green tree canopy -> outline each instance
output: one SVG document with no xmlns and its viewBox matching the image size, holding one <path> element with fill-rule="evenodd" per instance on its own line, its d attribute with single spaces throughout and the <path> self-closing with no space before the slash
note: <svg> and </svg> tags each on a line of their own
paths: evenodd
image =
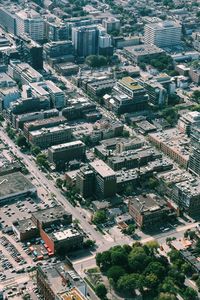
<svg viewBox="0 0 200 300">
<path fill-rule="evenodd" d="M 96 56 L 98 55 L 91 55 L 87 57 L 85 61 L 86 64 L 93 68 L 98 67 L 96 68 L 101 67 L 107 65 L 108 62 L 106 57 L 100 55 Z"/>
<path fill-rule="evenodd" d="M 95 291 L 97 295 L 100 299 L 105 299 L 107 292 L 107 290 L 104 284 L 101 283 L 97 285 Z"/>
<path fill-rule="evenodd" d="M 99 210 L 95 212 L 93 219 L 93 223 L 96 224 L 102 224 L 106 222 L 107 218 L 106 211 L 104 210 Z"/>
<path fill-rule="evenodd" d="M 109 279 L 112 278 L 115 284 L 118 280 L 118 279 L 124 275 L 125 275 L 125 271 L 124 268 L 123 268 L 120 266 L 112 266 L 107 272 L 107 276 Z"/>
</svg>

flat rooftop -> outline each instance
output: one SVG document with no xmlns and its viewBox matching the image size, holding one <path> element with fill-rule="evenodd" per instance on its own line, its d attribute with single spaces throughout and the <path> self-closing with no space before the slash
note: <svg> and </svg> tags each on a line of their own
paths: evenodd
<svg viewBox="0 0 200 300">
<path fill-rule="evenodd" d="M 0 177 L 0 199 L 17 195 L 22 194 L 29 191 L 36 191 L 36 189 L 34 185 L 21 173 L 20 172 L 16 172 L 14 173 L 9 174 L 1 176 Z"/>
<path fill-rule="evenodd" d="M 27 218 L 29 219 L 18 220 L 20 221 L 13 222 L 13 224 L 22 234 L 25 233 L 30 230 L 36 230 L 37 228 L 37 227 L 31 219 L 32 218 Z"/>
<path fill-rule="evenodd" d="M 150 133 L 147 135 L 155 141 L 166 145 L 169 148 L 182 157 L 186 160 L 189 160 L 189 152 L 188 148 L 190 141 L 188 137 L 175 128 L 171 128 L 173 129 L 168 129 L 162 132 Z"/>
<path fill-rule="evenodd" d="M 74 228 L 68 228 L 58 231 L 52 233 L 51 236 L 52 236 L 54 240 L 59 241 L 67 239 L 69 239 L 73 238 L 77 236 L 80 236 L 80 233 Z"/>
<path fill-rule="evenodd" d="M 60 300 L 86 300 L 86 299 L 75 287 L 73 288 L 69 291 L 68 291 L 61 293 L 58 295 Z"/>
<path fill-rule="evenodd" d="M 135 55 L 136 56 L 143 55 L 147 55 L 163 53 L 165 51 L 161 49 L 154 45 L 146 44 L 142 44 L 144 45 L 140 45 L 134 46 L 124 47 L 125 50 L 131 54 Z"/>
<path fill-rule="evenodd" d="M 64 150 L 68 148 L 71 148 L 85 145 L 82 141 L 78 140 L 79 141 L 73 141 L 68 143 L 58 144 L 60 145 L 55 145 L 49 148 L 51 151 L 55 151 L 55 152 L 60 150 Z"/>
<path fill-rule="evenodd" d="M 115 176 L 115 172 L 103 161 L 98 159 L 90 163 L 90 166 L 99 174 L 100 174 L 101 177 L 105 178 L 109 176 Z"/>
<path fill-rule="evenodd" d="M 167 20 L 167 21 L 155 23 L 152 23 L 145 26 L 147 26 L 153 28 L 157 30 L 165 30 L 175 28 L 180 28 L 181 30 L 181 26 L 180 23 L 172 21 Z"/>
<path fill-rule="evenodd" d="M 36 136 L 38 136 L 48 134 L 64 131 L 69 130 L 69 131 L 71 130 L 70 126 L 69 126 L 62 124 L 61 125 L 48 128 L 42 128 L 38 130 L 32 131 L 30 133 L 33 137 Z"/>
<path fill-rule="evenodd" d="M 124 86 L 133 91 L 138 90 L 144 90 L 144 89 L 137 81 L 130 77 L 125 77 L 121 79 L 121 81 L 120 79 L 118 83 Z"/>
<path fill-rule="evenodd" d="M 148 213 L 148 212 L 152 213 L 161 209 L 165 206 L 165 203 L 161 198 L 154 194 L 143 194 L 145 195 L 141 195 L 134 197 L 130 199 L 131 203 L 135 208 L 137 210 L 142 213 Z"/>
<path fill-rule="evenodd" d="M 55 207 L 49 208 L 38 211 L 32 213 L 32 216 L 36 219 L 41 223 L 45 223 L 44 224 L 49 222 L 58 221 L 56 220 L 62 221 L 63 218 L 64 220 L 66 216 L 67 217 L 71 216 L 71 214 L 65 211 L 62 206 L 57 206 Z"/>
</svg>

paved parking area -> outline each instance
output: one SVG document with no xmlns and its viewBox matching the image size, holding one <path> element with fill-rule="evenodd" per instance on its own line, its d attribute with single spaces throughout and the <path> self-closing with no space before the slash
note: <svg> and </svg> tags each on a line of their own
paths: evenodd
<svg viewBox="0 0 200 300">
<path fill-rule="evenodd" d="M 11 226 L 14 221 L 29 218 L 31 217 L 31 213 L 41 209 L 51 207 L 56 204 L 53 200 L 49 198 L 48 197 L 46 201 L 38 199 L 26 198 L 13 203 L 5 204 L 4 206 L 0 207 L 0 221 L 3 227 L 7 227 Z"/>
</svg>

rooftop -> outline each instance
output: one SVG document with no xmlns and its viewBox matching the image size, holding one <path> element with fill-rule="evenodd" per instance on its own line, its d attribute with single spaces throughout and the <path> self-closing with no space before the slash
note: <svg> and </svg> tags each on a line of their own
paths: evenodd
<svg viewBox="0 0 200 300">
<path fill-rule="evenodd" d="M 69 130 L 69 131 L 71 130 L 70 126 L 64 125 L 66 124 L 62 124 L 58 126 L 54 126 L 49 128 L 42 128 L 38 130 L 33 131 L 32 130 L 30 134 L 34 137 L 34 136 L 38 136 L 48 134 L 55 133 L 57 132 Z"/>
<path fill-rule="evenodd" d="M 135 197 L 131 197 L 130 199 L 131 205 L 133 205 L 134 206 L 136 210 L 140 211 L 142 213 L 151 213 L 157 211 L 161 209 L 166 205 L 164 201 L 161 198 L 154 194 L 143 194 L 145 195 L 140 195 Z"/>
<path fill-rule="evenodd" d="M 101 177 L 105 178 L 109 176 L 115 176 L 115 172 L 103 161 L 98 159 L 90 163 L 90 166 L 99 174 L 100 174 Z"/>
<path fill-rule="evenodd" d="M 83 300 L 87 299 L 75 288 L 72 288 L 71 290 L 67 292 L 59 293 L 58 297 L 60 297 L 57 299 L 62 300 Z"/>
<path fill-rule="evenodd" d="M 55 151 L 55 152 L 60 150 L 64 150 L 68 148 L 76 147 L 77 146 L 81 146 L 85 145 L 82 141 L 78 140 L 79 141 L 74 141 L 70 142 L 57 145 L 55 145 L 49 148 L 50 149 L 53 151 Z"/>
<path fill-rule="evenodd" d="M 64 219 L 65 219 L 72 215 L 71 214 L 67 212 L 61 206 L 57 206 L 55 207 L 49 208 L 38 211 L 32 213 L 32 216 L 36 219 L 41 223 L 45 224 L 46 223 L 53 222 L 58 220 L 61 221 Z"/>
<path fill-rule="evenodd" d="M 36 191 L 36 189 L 34 185 L 22 174 L 20 172 L 16 172 L 16 173 L 7 174 L 7 175 L 0 176 L 0 199 L 4 199 L 4 198 L 13 196 L 27 192 L 30 190 Z"/>
<path fill-rule="evenodd" d="M 141 90 L 139 89 L 143 90 L 144 88 L 140 85 L 139 85 L 137 81 L 130 77 L 126 77 L 122 78 L 120 81 L 119 79 L 119 84 L 120 84 L 127 87 L 129 89 L 133 91 L 137 90 Z"/>
</svg>

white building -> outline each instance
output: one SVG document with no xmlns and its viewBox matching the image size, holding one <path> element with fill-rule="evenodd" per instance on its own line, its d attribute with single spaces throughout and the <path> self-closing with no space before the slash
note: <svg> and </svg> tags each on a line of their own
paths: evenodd
<svg viewBox="0 0 200 300">
<path fill-rule="evenodd" d="M 18 36 L 28 35 L 32 40 L 36 41 L 40 41 L 44 39 L 45 37 L 45 26 L 43 18 L 40 15 L 40 14 L 33 10 L 24 10 L 16 13 L 16 17 L 17 33 Z"/>
<path fill-rule="evenodd" d="M 144 40 L 146 44 L 151 44 L 155 45 L 159 47 L 168 47 L 180 44 L 181 40 L 181 34 L 182 28 L 181 26 L 178 22 L 166 21 L 164 22 L 163 22 L 147 24 L 145 26 Z"/>
</svg>

